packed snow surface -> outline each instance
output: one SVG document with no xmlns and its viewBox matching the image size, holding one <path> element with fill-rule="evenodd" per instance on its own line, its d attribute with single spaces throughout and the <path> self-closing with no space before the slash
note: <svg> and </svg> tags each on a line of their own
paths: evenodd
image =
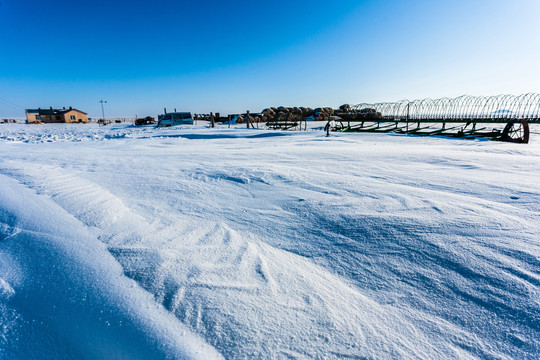
<svg viewBox="0 0 540 360">
<path fill-rule="evenodd" d="M 2 124 L 0 130 L 0 359 L 184 359 L 306 358 L 325 359 L 539 359 L 540 353 L 540 143 L 524 145 L 486 141 L 412 137 L 383 134 L 332 134 L 329 138 L 321 131 L 291 132 L 194 126 L 157 129 L 151 126 L 44 125 Z"/>
</svg>

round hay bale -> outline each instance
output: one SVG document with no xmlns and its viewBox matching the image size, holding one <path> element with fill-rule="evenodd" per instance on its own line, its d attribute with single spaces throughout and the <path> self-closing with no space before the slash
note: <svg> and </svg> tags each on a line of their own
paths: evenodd
<svg viewBox="0 0 540 360">
<path fill-rule="evenodd" d="M 309 108 L 304 108 L 303 112 L 302 113 L 304 117 L 312 116 L 316 113 L 315 112 L 313 109 Z"/>
<path fill-rule="evenodd" d="M 290 112 L 290 109 L 286 107 L 282 106 L 281 106 L 277 108 L 279 109 L 278 110 L 283 112 L 286 113 Z"/>
<path fill-rule="evenodd" d="M 349 104 L 344 104 L 340 106 L 339 109 L 342 112 L 350 112 L 351 110 L 351 108 Z"/>
<path fill-rule="evenodd" d="M 302 118 L 301 114 L 293 113 L 291 113 L 289 119 L 289 120 L 294 121 L 301 121 L 302 119 Z"/>
</svg>

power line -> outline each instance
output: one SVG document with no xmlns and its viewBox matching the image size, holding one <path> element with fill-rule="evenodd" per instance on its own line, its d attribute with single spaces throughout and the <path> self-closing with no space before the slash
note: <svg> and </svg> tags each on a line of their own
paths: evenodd
<svg viewBox="0 0 540 360">
<path fill-rule="evenodd" d="M 4 102 L 6 104 L 16 107 L 16 108 L 24 110 L 24 108 L 17 104 L 2 97 L 0 97 L 0 101 Z"/>
<path fill-rule="evenodd" d="M 12 110 L 20 111 L 24 109 L 15 105 L 13 105 L 9 103 L 4 101 L 0 98 L 0 104 L 6 106 L 4 107 L 8 107 Z"/>
</svg>

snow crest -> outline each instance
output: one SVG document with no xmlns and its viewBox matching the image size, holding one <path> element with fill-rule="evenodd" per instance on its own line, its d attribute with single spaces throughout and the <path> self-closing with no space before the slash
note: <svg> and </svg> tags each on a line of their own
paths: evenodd
<svg viewBox="0 0 540 360">
<path fill-rule="evenodd" d="M 118 126 L 105 129 L 87 125 L 47 127 L 5 127 L 0 130 L 0 145 L 7 156 L 0 159 L 0 358 L 56 358 L 51 349 L 67 358 L 107 356 L 92 352 L 96 343 L 127 357 L 325 358 L 536 359 L 539 353 L 540 234 L 539 144 L 527 145 L 369 134 L 343 134 L 326 137 L 319 132 L 287 133 L 239 129 L 161 129 Z"/>
<path fill-rule="evenodd" d="M 108 191 L 82 178 L 46 166 L 36 169 L 11 170 L 11 174 L 16 176 L 28 186 L 47 196 L 88 227 L 94 230 L 123 268 L 123 272 L 152 294 L 156 300 L 185 324 L 205 338 L 228 358 L 242 357 L 245 353 L 255 357 L 267 357 L 269 348 L 276 357 L 318 356 L 349 357 L 383 354 L 390 356 L 406 357 L 411 354 L 423 358 L 438 356 L 441 350 L 431 344 L 427 338 L 393 309 L 381 306 L 338 278 L 299 256 L 272 247 L 260 241 L 252 234 L 241 234 L 224 224 L 192 219 L 183 219 L 174 225 L 164 226 L 157 222 L 150 224 L 141 216 L 131 211 Z"/>
<path fill-rule="evenodd" d="M 4 175 L 0 175 L 1 186 L 0 191 L 0 223 L 3 229 L 19 228 L 0 242 L 0 268 L 5 268 L 8 279 L 0 278 L 0 305 L 6 318 L 2 320 L 2 326 L 10 328 L 4 332 L 0 345 L 7 358 L 84 358 L 151 359 L 160 358 L 181 359 L 192 358 L 196 359 L 221 358 L 219 354 L 156 304 L 147 293 L 123 276 L 123 272 L 103 245 L 78 221 L 49 199 L 38 195 Z M 10 286 L 11 277 L 17 282 Z"/>
</svg>

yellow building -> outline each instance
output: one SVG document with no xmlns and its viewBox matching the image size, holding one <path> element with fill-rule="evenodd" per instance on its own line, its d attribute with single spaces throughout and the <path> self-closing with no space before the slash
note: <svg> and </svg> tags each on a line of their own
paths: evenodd
<svg viewBox="0 0 540 360">
<path fill-rule="evenodd" d="M 73 108 L 69 107 L 69 109 L 53 109 L 52 107 L 48 109 L 25 109 L 27 119 L 27 123 L 88 123 L 88 118 L 87 113 L 81 111 Z"/>
</svg>

